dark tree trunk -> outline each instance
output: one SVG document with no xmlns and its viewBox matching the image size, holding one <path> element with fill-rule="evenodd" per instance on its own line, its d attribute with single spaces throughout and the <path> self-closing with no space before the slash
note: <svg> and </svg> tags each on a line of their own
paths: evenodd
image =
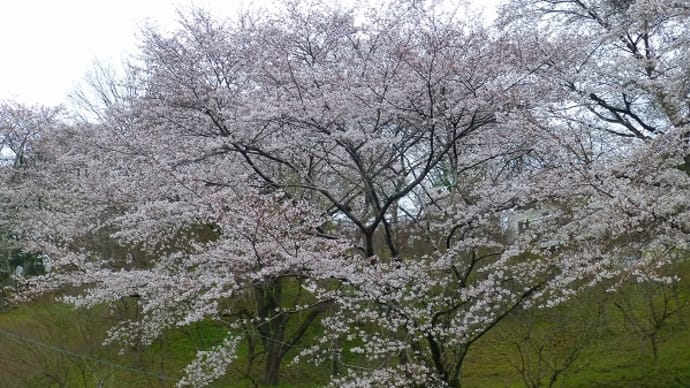
<svg viewBox="0 0 690 388">
<path fill-rule="evenodd" d="M 263 382 L 265 385 L 274 386 L 279 384 L 281 362 L 282 358 L 281 349 L 281 344 L 275 344 L 267 347 L 266 352 L 266 356 L 264 372 L 264 378 Z"/>
<path fill-rule="evenodd" d="M 266 385 L 276 385 L 279 383 L 280 367 L 282 357 L 285 328 L 287 321 L 286 314 L 276 315 L 276 309 L 281 305 L 282 295 L 282 287 L 281 280 L 279 279 L 269 284 L 255 288 L 258 316 L 262 319 L 263 323 L 258 326 L 258 329 L 265 352 L 265 358 L 263 382 Z"/>
</svg>

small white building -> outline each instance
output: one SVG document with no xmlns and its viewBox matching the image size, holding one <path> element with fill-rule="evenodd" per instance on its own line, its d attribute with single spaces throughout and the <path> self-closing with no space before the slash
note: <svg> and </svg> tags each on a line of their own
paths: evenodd
<svg viewBox="0 0 690 388">
<path fill-rule="evenodd" d="M 549 208 L 530 208 L 526 209 L 519 209 L 504 211 L 501 217 L 502 228 L 506 233 L 509 240 L 513 240 L 530 228 L 530 225 L 538 224 L 552 218 L 556 215 L 555 211 Z"/>
</svg>

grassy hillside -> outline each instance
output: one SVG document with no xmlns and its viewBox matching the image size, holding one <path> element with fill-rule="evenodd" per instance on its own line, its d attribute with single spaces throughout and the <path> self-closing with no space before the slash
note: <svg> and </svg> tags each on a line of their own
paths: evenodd
<svg viewBox="0 0 690 388">
<path fill-rule="evenodd" d="M 683 280 L 678 285 L 662 287 L 631 283 L 615 294 L 592 290 L 557 308 L 529 313 L 518 313 L 501 323 L 470 350 L 464 369 L 465 387 L 499 387 L 548 386 L 554 376 L 553 386 L 580 387 L 690 387 L 690 333 L 689 280 Z M 116 346 L 102 346 L 106 331 L 117 319 L 136 317 L 133 303 L 124 303 L 116 309 L 73 310 L 68 306 L 45 299 L 0 313 L 0 381 L 4 387 L 171 387 L 181 375 L 181 370 L 194 355 L 197 348 L 209 347 L 224 338 L 224 328 L 218 324 L 207 322 L 168 332 L 150 347 L 127 347 L 121 355 Z M 225 378 L 214 385 L 218 387 L 251 387 L 260 380 L 262 363 L 259 353 L 248 371 L 248 344 L 244 341 L 240 348 L 240 357 Z M 286 365 L 282 377 L 283 387 L 300 387 L 317 386 L 326 382 L 331 366 Z M 690 280 L 689 265 L 674 269 Z M 309 335 L 313 339 L 319 335 L 316 327 Z M 652 337 L 656 343 L 657 355 L 655 360 Z"/>
</svg>

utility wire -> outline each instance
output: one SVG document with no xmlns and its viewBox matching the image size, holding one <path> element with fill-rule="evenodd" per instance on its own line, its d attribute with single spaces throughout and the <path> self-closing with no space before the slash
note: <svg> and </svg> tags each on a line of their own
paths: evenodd
<svg viewBox="0 0 690 388">
<path fill-rule="evenodd" d="M 118 369 L 142 374 L 162 380 L 169 381 L 177 381 L 178 379 L 167 376 L 151 371 L 119 364 L 106 360 L 95 358 L 91 356 L 78 353 L 53 345 L 42 342 L 38 340 L 21 335 L 5 329 L 0 328 L 0 333 L 17 341 L 29 343 L 38 346 L 60 353 L 101 364 Z"/>
</svg>

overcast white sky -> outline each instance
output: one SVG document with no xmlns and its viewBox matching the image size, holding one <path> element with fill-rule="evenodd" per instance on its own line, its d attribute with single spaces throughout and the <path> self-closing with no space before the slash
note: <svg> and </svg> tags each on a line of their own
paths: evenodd
<svg viewBox="0 0 690 388">
<path fill-rule="evenodd" d="M 118 64 L 127 53 L 135 52 L 137 45 L 136 35 L 141 25 L 149 21 L 162 25 L 171 25 L 176 19 L 176 8 L 186 8 L 193 4 L 212 10 L 219 18 L 228 16 L 253 3 L 270 3 L 270 0 L 255 1 L 245 0 L 9 0 L 0 2 L 0 100 L 13 100 L 28 104 L 56 105 L 65 102 L 67 94 L 77 85 L 96 60 Z"/>
</svg>

